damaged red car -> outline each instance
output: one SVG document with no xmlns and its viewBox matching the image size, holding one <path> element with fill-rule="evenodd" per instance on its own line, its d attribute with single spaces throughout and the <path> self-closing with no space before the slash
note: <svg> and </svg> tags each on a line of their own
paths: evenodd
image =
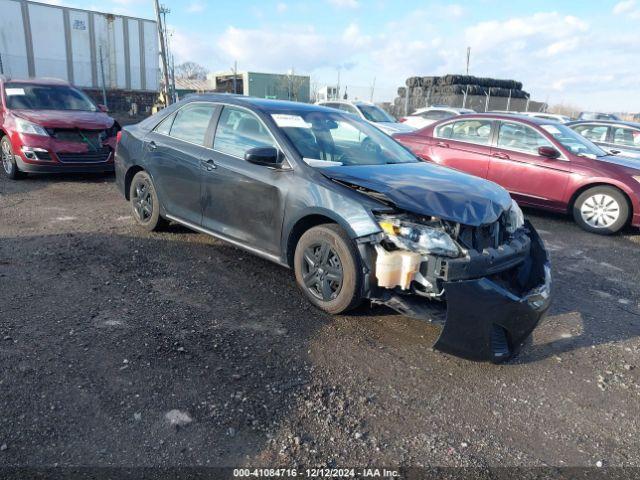
<svg viewBox="0 0 640 480">
<path fill-rule="evenodd" d="M 85 94 L 62 80 L 46 79 L 13 80 L 0 76 L 0 149 L 3 173 L 10 179 L 19 179 L 30 173 L 83 172 L 113 172 L 113 155 L 119 126 L 115 120 L 106 114 L 106 108 L 96 104 Z"/>
</svg>

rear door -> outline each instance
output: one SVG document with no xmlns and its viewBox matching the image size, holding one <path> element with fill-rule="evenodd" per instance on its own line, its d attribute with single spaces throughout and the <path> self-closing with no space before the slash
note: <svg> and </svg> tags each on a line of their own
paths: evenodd
<svg viewBox="0 0 640 480">
<path fill-rule="evenodd" d="M 491 160 L 489 170 L 488 179 L 506 188 L 516 200 L 525 204 L 556 209 L 564 209 L 563 198 L 571 171 L 569 161 L 564 158 L 552 159 L 538 155 L 538 148 L 542 146 L 557 148 L 548 138 L 536 129 L 523 123 L 512 121 L 500 121 L 497 127 L 497 134 L 496 145 L 491 150 Z M 554 128 L 551 124 L 546 128 Z"/>
<path fill-rule="evenodd" d="M 487 177 L 491 155 L 491 138 L 494 121 L 489 119 L 474 118 L 472 119 L 460 120 L 443 124 L 435 128 L 433 143 L 429 157 L 433 162 L 483 178 Z"/>
<path fill-rule="evenodd" d="M 168 214 L 197 225 L 201 224 L 202 215 L 201 194 L 201 174 L 202 164 L 211 158 L 212 135 L 211 124 L 217 106 L 208 102 L 194 102 L 186 105 L 160 123 L 145 139 L 145 164 L 153 179 L 159 198 Z"/>
</svg>

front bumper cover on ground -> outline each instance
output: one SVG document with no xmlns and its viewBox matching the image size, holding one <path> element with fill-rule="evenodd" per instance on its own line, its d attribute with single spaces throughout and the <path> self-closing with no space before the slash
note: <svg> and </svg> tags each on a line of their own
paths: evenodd
<svg viewBox="0 0 640 480">
<path fill-rule="evenodd" d="M 509 281 L 497 275 L 474 279 L 448 282 L 444 284 L 446 303 L 424 300 L 417 297 L 393 294 L 381 302 L 405 315 L 442 325 L 442 330 L 434 346 L 438 350 L 472 360 L 500 362 L 512 357 L 531 333 L 548 309 L 551 299 L 551 279 L 549 258 L 541 239 L 530 223 L 525 225 L 530 234 L 531 244 L 530 252 L 524 262 L 509 272 Z"/>
</svg>

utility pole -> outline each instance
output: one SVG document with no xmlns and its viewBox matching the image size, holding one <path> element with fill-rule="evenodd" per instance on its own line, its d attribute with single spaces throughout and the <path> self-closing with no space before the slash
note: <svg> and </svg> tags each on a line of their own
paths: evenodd
<svg viewBox="0 0 640 480">
<path fill-rule="evenodd" d="M 370 102 L 373 103 L 373 99 L 375 87 L 376 81 L 376 77 L 374 77 L 373 80 L 370 92 Z"/>
<path fill-rule="evenodd" d="M 511 96 L 511 89 L 509 89 L 509 96 L 507 102 L 507 112 L 511 111 L 510 110 Z"/>
<path fill-rule="evenodd" d="M 466 75 L 469 75 L 469 66 L 470 62 L 471 46 L 467 47 L 466 66 Z"/>
<path fill-rule="evenodd" d="M 103 52 L 102 45 L 100 45 L 99 48 L 99 57 L 100 67 L 101 77 L 102 89 L 103 105 L 108 106 L 107 103 L 106 91 L 105 78 L 104 67 L 103 56 Z"/>
<path fill-rule="evenodd" d="M 4 70 L 2 60 L 2 55 L 0 52 L 0 75 L 3 75 L 4 74 Z"/>
<path fill-rule="evenodd" d="M 234 61 L 234 66 L 232 67 L 233 79 L 233 93 L 236 94 L 237 94 L 237 79 L 236 81 L 237 73 L 237 61 Z"/>
<path fill-rule="evenodd" d="M 489 90 L 484 94 L 486 95 L 485 108 L 485 112 L 487 112 L 489 107 L 490 95 L 490 89 L 486 89 Z"/>
<path fill-rule="evenodd" d="M 160 52 L 163 70 L 164 85 L 163 91 L 166 107 L 172 102 L 169 95 L 169 68 L 167 59 L 167 55 L 165 38 L 161 15 L 161 9 L 158 0 L 154 0 L 154 3 L 156 18 L 158 25 L 158 32 L 161 52 Z"/>
<path fill-rule="evenodd" d="M 340 99 L 340 67 L 338 67 L 338 71 L 337 86 L 337 95 L 336 99 Z"/>
</svg>

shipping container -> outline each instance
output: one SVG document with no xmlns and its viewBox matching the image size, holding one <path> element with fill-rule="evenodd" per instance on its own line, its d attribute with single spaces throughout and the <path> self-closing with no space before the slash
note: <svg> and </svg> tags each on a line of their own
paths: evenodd
<svg viewBox="0 0 640 480">
<path fill-rule="evenodd" d="M 104 87 L 110 89 L 157 91 L 159 87 L 159 59 L 156 21 L 21 0 L 0 0 L 0 72 L 15 78 L 40 77 L 52 77 L 64 79 L 80 87 L 98 89 Z"/>
</svg>

